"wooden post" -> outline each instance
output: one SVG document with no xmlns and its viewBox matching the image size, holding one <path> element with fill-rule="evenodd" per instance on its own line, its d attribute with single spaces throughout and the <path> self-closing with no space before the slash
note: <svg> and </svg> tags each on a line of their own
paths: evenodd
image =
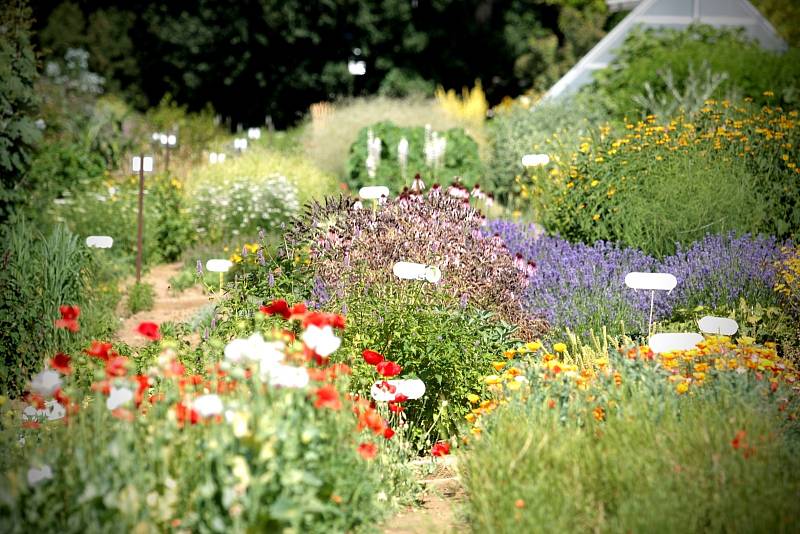
<svg viewBox="0 0 800 534">
<path fill-rule="evenodd" d="M 165 147 L 166 154 L 165 155 L 165 171 L 167 175 L 169 175 L 169 171 L 170 153 L 170 148 L 168 144 Z"/>
<path fill-rule="evenodd" d="M 139 181 L 138 210 L 137 241 L 136 272 L 136 280 L 138 284 L 141 279 L 142 253 L 143 249 L 143 209 L 144 187 L 144 154 L 142 154 L 140 158 Z"/>
</svg>

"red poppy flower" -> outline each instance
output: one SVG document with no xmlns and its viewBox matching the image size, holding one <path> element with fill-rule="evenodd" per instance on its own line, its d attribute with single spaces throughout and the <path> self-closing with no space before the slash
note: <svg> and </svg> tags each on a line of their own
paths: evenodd
<svg viewBox="0 0 800 534">
<path fill-rule="evenodd" d="M 334 386 L 330 385 L 325 385 L 315 391 L 316 399 L 314 406 L 317 408 L 327 408 L 335 410 L 339 410 L 341 407 L 341 403 L 338 392 Z"/>
<path fill-rule="evenodd" d="M 134 421 L 135 417 L 134 413 L 129 410 L 122 408 L 117 408 L 111 412 L 112 416 L 118 419 L 125 421 L 130 422 Z"/>
<path fill-rule="evenodd" d="M 68 396 L 66 396 L 61 388 L 58 388 L 54 393 L 53 398 L 64 407 L 68 407 L 70 403 L 70 400 Z"/>
<path fill-rule="evenodd" d="M 307 312 L 307 306 L 303 303 L 297 303 L 290 308 L 290 320 L 301 319 L 304 317 Z"/>
<path fill-rule="evenodd" d="M 182 377 L 185 373 L 185 366 L 177 360 L 174 359 L 169 362 L 164 370 L 165 376 L 170 377 Z"/>
<path fill-rule="evenodd" d="M 80 314 L 80 310 L 78 306 L 73 306 L 63 305 L 59 307 L 61 318 L 55 321 L 55 326 L 58 328 L 66 328 L 72 332 L 76 332 L 80 329 L 77 320 Z"/>
<path fill-rule="evenodd" d="M 337 314 L 321 312 L 310 312 L 303 317 L 302 327 L 306 329 L 309 325 L 313 325 L 322 328 L 325 326 L 330 326 L 334 328 L 343 329 L 345 328 L 345 320 L 343 316 Z"/>
<path fill-rule="evenodd" d="M 397 387 L 390 383 L 385 380 L 384 380 L 378 385 L 379 389 L 392 394 L 395 394 Z"/>
<path fill-rule="evenodd" d="M 187 421 L 192 425 L 196 424 L 200 421 L 201 417 L 197 411 L 190 407 L 186 406 L 183 402 L 180 402 L 175 405 L 176 417 L 178 421 L 179 425 L 183 425 Z"/>
<path fill-rule="evenodd" d="M 49 362 L 50 367 L 58 371 L 63 374 L 70 374 L 72 370 L 70 364 L 71 359 L 69 355 L 59 352 L 52 358 Z"/>
<path fill-rule="evenodd" d="M 36 429 L 40 428 L 41 424 L 37 421 L 29 420 L 27 421 L 23 421 L 22 426 L 23 428 L 28 429 Z"/>
<path fill-rule="evenodd" d="M 330 366 L 327 370 L 328 375 L 331 380 L 335 380 L 337 377 L 351 374 L 351 368 L 347 364 L 341 363 L 337 363 Z"/>
<path fill-rule="evenodd" d="M 259 307 L 261 312 L 267 315 L 281 315 L 284 319 L 288 320 L 291 316 L 291 312 L 287 303 L 284 299 L 279 299 L 274 301 L 268 305 Z"/>
<path fill-rule="evenodd" d="M 408 400 L 408 397 L 401 393 L 400 394 L 396 394 L 393 402 L 396 403 L 400 403 L 404 402 Z"/>
<path fill-rule="evenodd" d="M 326 381 L 329 375 L 322 369 L 316 368 L 310 367 L 312 368 L 307 368 L 308 375 L 310 380 L 321 382 Z"/>
<path fill-rule="evenodd" d="M 364 459 L 369 460 L 373 459 L 377 453 L 377 446 L 373 443 L 361 443 L 358 447 L 357 451 Z"/>
<path fill-rule="evenodd" d="M 45 408 L 44 398 L 40 395 L 36 393 L 28 392 L 22 398 L 29 404 L 35 407 L 40 410 Z"/>
<path fill-rule="evenodd" d="M 446 442 L 440 441 L 432 446 L 431 452 L 432 456 L 441 457 L 450 454 L 450 445 Z"/>
<path fill-rule="evenodd" d="M 373 409 L 367 409 L 360 413 L 359 414 L 359 420 L 357 430 L 362 430 L 363 428 L 367 428 L 375 434 L 379 434 L 383 432 L 386 426 L 384 421 L 380 415 Z"/>
<path fill-rule="evenodd" d="M 386 359 L 378 352 L 366 349 L 362 352 L 362 357 L 368 364 L 373 366 L 377 365 Z"/>
<path fill-rule="evenodd" d="M 99 392 L 105 395 L 109 395 L 110 393 L 111 384 L 109 380 L 100 380 L 102 381 L 95 382 L 91 384 L 91 390 Z"/>
<path fill-rule="evenodd" d="M 136 375 L 134 378 L 138 384 L 137 389 L 134 400 L 137 407 L 140 405 L 144 398 L 144 394 L 150 386 L 150 380 L 148 376 L 140 375 Z"/>
<path fill-rule="evenodd" d="M 394 402 L 389 402 L 388 405 L 389 410 L 394 413 L 399 413 L 404 411 L 404 407 L 401 405 Z"/>
<path fill-rule="evenodd" d="M 392 377 L 399 375 L 402 371 L 402 367 L 396 363 L 388 360 L 384 360 L 384 361 L 376 365 L 376 369 L 378 373 L 387 378 Z"/>
<path fill-rule="evenodd" d="M 161 335 L 159 331 L 159 327 L 156 323 L 150 322 L 141 322 L 137 328 L 137 332 L 153 341 L 160 339 Z"/>
<path fill-rule="evenodd" d="M 127 375 L 127 358 L 120 356 L 115 356 L 106 361 L 106 375 L 109 377 L 119 377 Z"/>
<path fill-rule="evenodd" d="M 744 444 L 746 437 L 746 431 L 740 429 L 735 435 L 731 443 L 732 447 L 737 450 Z"/>
<path fill-rule="evenodd" d="M 388 440 L 392 438 L 395 434 L 395 432 L 392 428 L 387 426 L 384 431 L 383 434 L 384 438 Z"/>
<path fill-rule="evenodd" d="M 109 360 L 109 352 L 112 347 L 112 343 L 107 343 L 94 340 L 91 344 L 90 348 L 84 351 L 88 355 L 104 360 Z"/>
</svg>

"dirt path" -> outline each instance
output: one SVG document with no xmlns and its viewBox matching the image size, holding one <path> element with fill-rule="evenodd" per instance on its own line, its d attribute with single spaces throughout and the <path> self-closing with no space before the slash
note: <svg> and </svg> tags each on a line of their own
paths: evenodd
<svg viewBox="0 0 800 534">
<path fill-rule="evenodd" d="M 117 333 L 117 339 L 131 346 L 143 346 L 146 340 L 135 331 L 140 322 L 154 322 L 158 324 L 169 321 L 180 322 L 189 320 L 197 311 L 210 302 L 211 296 L 203 294 L 202 290 L 196 286 L 179 293 L 172 293 L 169 288 L 169 279 L 181 271 L 183 264 L 179 262 L 155 266 L 142 278 L 144 282 L 152 284 L 155 292 L 154 305 L 150 311 L 143 311 L 126 318 Z M 120 316 L 125 316 L 125 297 L 123 299 L 118 310 Z M 126 288 L 132 284 L 131 280 L 126 283 Z"/>
<path fill-rule="evenodd" d="M 383 525 L 382 530 L 383 534 L 448 534 L 465 532 L 469 530 L 467 526 L 459 522 L 455 510 L 458 505 L 464 498 L 464 493 L 454 469 L 454 458 L 450 457 L 448 463 L 443 468 L 433 475 L 421 481 L 426 490 L 422 498 L 422 502 L 414 506 L 409 506 L 402 510 Z"/>
</svg>

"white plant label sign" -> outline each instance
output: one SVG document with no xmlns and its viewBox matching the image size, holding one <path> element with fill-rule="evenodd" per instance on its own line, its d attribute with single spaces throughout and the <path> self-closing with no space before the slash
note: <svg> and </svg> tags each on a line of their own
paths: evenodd
<svg viewBox="0 0 800 534">
<path fill-rule="evenodd" d="M 224 259 L 212 259 L 207 261 L 206 266 L 207 270 L 211 272 L 224 273 L 228 271 L 233 265 L 231 261 Z"/>
<path fill-rule="evenodd" d="M 654 335 L 649 338 L 649 346 L 654 353 L 660 353 L 684 350 L 690 350 L 695 348 L 697 344 L 705 340 L 702 334 L 696 333 L 660 333 Z"/>
<path fill-rule="evenodd" d="M 85 242 L 87 247 L 94 248 L 111 248 L 113 245 L 113 238 L 109 236 L 93 236 L 95 235 L 87 237 Z"/>
<path fill-rule="evenodd" d="M 546 154 L 527 154 L 522 157 L 522 166 L 527 167 L 546 166 L 550 161 L 550 157 Z"/>
<path fill-rule="evenodd" d="M 388 198 L 390 193 L 389 188 L 385 186 L 368 186 L 362 187 L 359 191 L 359 197 L 363 199 L 372 200 L 377 200 L 384 196 Z"/>
<path fill-rule="evenodd" d="M 441 271 L 438 267 L 417 263 L 401 261 L 394 264 L 393 268 L 393 272 L 399 279 L 416 280 L 425 280 L 431 283 L 436 283 L 440 281 L 442 277 Z"/>
<path fill-rule="evenodd" d="M 625 280 L 625 285 L 632 289 L 655 290 L 663 290 L 670 291 L 675 288 L 677 284 L 677 280 L 674 275 L 667 273 L 655 273 L 631 272 L 626 275 Z"/>
<path fill-rule="evenodd" d="M 699 328 L 703 333 L 731 336 L 735 334 L 738 330 L 738 324 L 735 320 L 727 318 L 712 316 L 705 316 L 698 321 Z"/>
<path fill-rule="evenodd" d="M 373 399 L 380 402 L 389 402 L 394 401 L 396 395 L 401 394 L 405 396 L 410 400 L 420 399 L 426 393 L 426 387 L 423 381 L 419 379 L 398 379 L 385 381 L 396 388 L 395 393 L 391 393 L 380 387 L 383 381 L 376 381 L 371 388 L 370 392 Z"/>
<path fill-rule="evenodd" d="M 144 158 L 137 156 L 132 157 L 132 170 L 135 172 L 139 172 L 143 170 L 145 172 L 152 172 L 153 168 L 153 158 L 149 156 L 145 156 Z"/>
</svg>

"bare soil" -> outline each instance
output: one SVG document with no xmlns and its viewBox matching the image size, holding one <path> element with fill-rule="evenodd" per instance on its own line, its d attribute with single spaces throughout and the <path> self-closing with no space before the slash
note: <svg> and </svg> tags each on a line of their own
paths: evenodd
<svg viewBox="0 0 800 534">
<path fill-rule="evenodd" d="M 153 267 L 147 274 L 142 276 L 142 281 L 152 284 L 155 292 L 154 305 L 150 311 L 142 311 L 125 318 L 117 334 L 117 338 L 128 345 L 136 347 L 142 346 L 146 343 L 147 339 L 137 333 L 136 328 L 142 322 L 153 322 L 159 324 L 166 322 L 183 322 L 188 320 L 212 300 L 212 296 L 203 294 L 202 290 L 196 286 L 179 293 L 171 292 L 169 284 L 169 279 L 179 273 L 184 265 L 179 262 L 168 264 L 164 264 Z M 125 296 L 120 303 L 118 310 L 119 316 L 125 317 Z M 127 294 L 127 288 L 133 286 L 134 280 L 130 279 L 124 284 L 123 291 Z"/>
</svg>

